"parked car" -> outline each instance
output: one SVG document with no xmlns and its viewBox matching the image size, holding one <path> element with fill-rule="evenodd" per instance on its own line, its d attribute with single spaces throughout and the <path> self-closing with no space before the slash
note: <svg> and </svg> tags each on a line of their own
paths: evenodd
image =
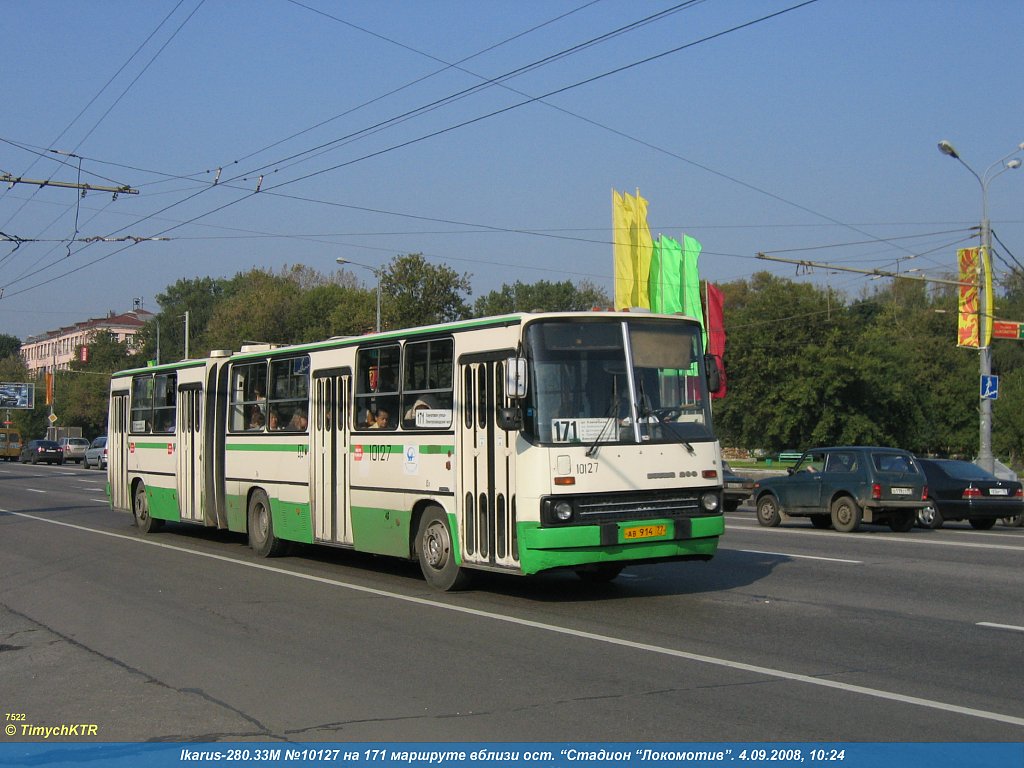
<svg viewBox="0 0 1024 768">
<path fill-rule="evenodd" d="M 107 465 L 107 436 L 99 436 L 93 440 L 89 448 L 85 451 L 84 460 L 84 465 L 87 469 L 94 466 L 99 469 L 105 469 Z"/>
<path fill-rule="evenodd" d="M 733 472 L 728 462 L 723 461 L 723 479 L 724 483 L 723 498 L 723 505 L 725 510 L 730 512 L 735 511 L 747 499 L 752 495 L 755 483 L 753 479 L 741 476 Z"/>
<path fill-rule="evenodd" d="M 62 437 L 57 441 L 62 450 L 65 461 L 72 461 L 78 464 L 82 463 L 86 450 L 91 446 L 87 439 L 79 437 Z"/>
<path fill-rule="evenodd" d="M 20 454 L 20 459 L 21 463 L 29 463 L 36 464 L 43 462 L 50 464 L 63 464 L 63 453 L 57 442 L 49 440 L 39 439 L 29 441 L 24 446 Z"/>
<path fill-rule="evenodd" d="M 973 528 L 981 530 L 991 529 L 999 519 L 1017 516 L 1024 512 L 1024 486 L 1017 480 L 1004 480 L 968 461 L 923 458 L 918 460 L 925 473 L 928 483 L 928 505 L 918 512 L 917 523 L 921 527 L 935 529 L 940 528 L 945 521 L 967 520 Z"/>
<path fill-rule="evenodd" d="M 842 532 L 856 531 L 862 522 L 888 524 L 893 531 L 908 532 L 915 524 L 917 511 L 928 504 L 925 476 L 913 455 L 904 450 L 869 446 L 841 446 L 812 449 L 804 452 L 794 467 L 787 469 L 787 475 L 759 480 L 755 485 L 755 501 L 758 521 L 762 526 L 772 527 L 780 524 L 782 515 L 809 517 L 815 528 L 832 528 Z"/>
</svg>

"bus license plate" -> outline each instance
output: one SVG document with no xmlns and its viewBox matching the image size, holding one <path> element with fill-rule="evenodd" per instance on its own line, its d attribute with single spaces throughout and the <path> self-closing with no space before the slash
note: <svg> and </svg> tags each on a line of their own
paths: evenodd
<svg viewBox="0 0 1024 768">
<path fill-rule="evenodd" d="M 659 525 L 631 526 L 623 529 L 623 537 L 628 540 L 652 538 L 664 536 L 667 531 L 667 527 L 664 523 Z"/>
<path fill-rule="evenodd" d="M 912 495 L 912 489 L 907 487 L 892 487 L 891 491 L 893 495 L 902 495 L 907 496 Z"/>
</svg>

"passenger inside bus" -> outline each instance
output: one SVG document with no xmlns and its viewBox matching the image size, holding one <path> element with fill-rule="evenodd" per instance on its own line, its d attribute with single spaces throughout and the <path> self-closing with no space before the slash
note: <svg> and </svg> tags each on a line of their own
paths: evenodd
<svg viewBox="0 0 1024 768">
<path fill-rule="evenodd" d="M 388 411 L 382 408 L 379 408 L 375 416 L 372 416 L 369 420 L 370 422 L 367 427 L 369 429 L 389 429 L 389 415 Z"/>
</svg>

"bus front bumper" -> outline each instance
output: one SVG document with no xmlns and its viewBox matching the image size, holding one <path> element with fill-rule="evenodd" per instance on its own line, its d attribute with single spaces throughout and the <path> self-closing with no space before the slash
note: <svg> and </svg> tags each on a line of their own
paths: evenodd
<svg viewBox="0 0 1024 768">
<path fill-rule="evenodd" d="M 536 523 L 522 523 L 519 527 L 519 550 L 522 573 L 529 574 L 559 568 L 567 568 L 598 563 L 623 563 L 686 559 L 710 559 L 716 552 L 719 537 L 724 533 L 724 517 L 719 515 L 705 517 L 657 519 L 559 527 L 542 527 Z"/>
</svg>

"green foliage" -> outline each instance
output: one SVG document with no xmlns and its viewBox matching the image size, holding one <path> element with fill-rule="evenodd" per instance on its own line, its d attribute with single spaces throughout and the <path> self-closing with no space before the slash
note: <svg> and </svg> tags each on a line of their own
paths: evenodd
<svg viewBox="0 0 1024 768">
<path fill-rule="evenodd" d="M 463 296 L 471 293 L 470 274 L 460 275 L 448 267 L 432 265 L 419 253 L 395 257 L 380 273 L 382 296 L 382 327 L 387 328 L 399 328 L 419 326 L 464 319 L 470 316 L 470 310 Z"/>
<path fill-rule="evenodd" d="M 21 343 L 20 339 L 14 336 L 7 334 L 0 334 L 0 361 L 13 355 L 17 355 L 20 351 Z"/>
<path fill-rule="evenodd" d="M 605 291 L 589 281 L 582 281 L 578 287 L 569 281 L 553 283 L 544 280 L 528 285 L 517 280 L 513 285 L 503 284 L 500 290 L 491 292 L 477 299 L 474 306 L 474 315 L 480 317 L 503 314 L 520 311 L 577 311 L 588 310 L 594 307 L 607 307 L 611 305 L 611 300 Z"/>
</svg>

